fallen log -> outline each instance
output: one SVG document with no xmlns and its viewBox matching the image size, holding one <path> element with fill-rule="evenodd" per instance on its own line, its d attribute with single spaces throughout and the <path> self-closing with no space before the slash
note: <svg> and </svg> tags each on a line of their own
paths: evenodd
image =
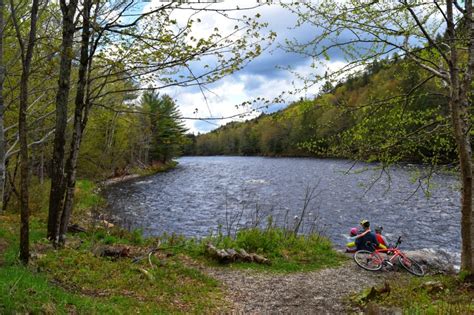
<svg viewBox="0 0 474 315">
<path fill-rule="evenodd" d="M 125 257 L 129 257 L 130 251 L 129 247 L 125 246 L 110 246 L 104 245 L 106 246 L 100 246 L 94 249 L 93 253 L 97 256 L 102 257 L 110 257 L 114 258 Z"/>
<path fill-rule="evenodd" d="M 253 258 L 252 255 L 248 254 L 244 249 L 238 249 L 238 252 L 243 261 L 248 262 L 253 262 Z"/>
<path fill-rule="evenodd" d="M 260 264 L 265 264 L 270 265 L 270 260 L 260 255 L 256 254 L 251 254 L 253 261 Z"/>
<path fill-rule="evenodd" d="M 239 255 L 237 251 L 231 248 L 230 249 L 226 249 L 226 251 L 228 255 L 230 260 L 233 261 L 237 261 L 235 260 L 239 259 Z"/>
<path fill-rule="evenodd" d="M 84 232 L 84 233 L 88 231 L 86 229 L 82 227 L 77 224 L 71 224 L 73 225 L 69 225 L 67 231 L 70 233 L 77 233 Z"/>
<path fill-rule="evenodd" d="M 253 262 L 261 264 L 266 264 L 270 265 L 271 264 L 270 260 L 260 255 L 256 254 L 251 254 L 247 253 L 244 249 L 240 249 L 236 250 L 232 248 L 226 249 L 220 249 L 216 248 L 212 243 L 208 243 L 206 247 L 206 251 L 208 255 L 217 260 L 221 263 L 227 263 L 239 261 L 244 262 Z"/>
</svg>

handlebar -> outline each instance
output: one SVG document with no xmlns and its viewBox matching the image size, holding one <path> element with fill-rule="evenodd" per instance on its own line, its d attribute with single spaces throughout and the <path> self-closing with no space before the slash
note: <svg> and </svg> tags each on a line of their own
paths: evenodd
<svg viewBox="0 0 474 315">
<path fill-rule="evenodd" d="M 394 248 L 398 247 L 398 245 L 402 243 L 401 238 L 403 237 L 401 236 L 400 235 L 394 247 L 396 247 Z"/>
</svg>

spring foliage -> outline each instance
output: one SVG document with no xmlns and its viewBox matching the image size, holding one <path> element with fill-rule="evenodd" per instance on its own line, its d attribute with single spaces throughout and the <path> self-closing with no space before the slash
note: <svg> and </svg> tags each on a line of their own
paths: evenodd
<svg viewBox="0 0 474 315">
<path fill-rule="evenodd" d="M 323 93 L 312 99 L 302 99 L 292 104 L 283 110 L 272 114 L 263 114 L 259 117 L 250 121 L 230 123 L 208 134 L 199 135 L 195 140 L 194 153 L 200 155 L 232 154 L 237 155 L 295 156 L 337 157 L 375 161 L 391 162 L 404 161 L 431 162 L 437 163 L 451 161 L 455 154 L 448 114 L 445 110 L 447 100 L 441 96 L 440 83 L 435 80 L 423 83 L 429 75 L 415 68 L 412 62 L 395 57 L 373 63 L 360 73 L 351 75 L 344 81 L 334 86 L 327 84 Z M 420 85 L 419 89 L 413 90 L 414 86 Z"/>
</svg>

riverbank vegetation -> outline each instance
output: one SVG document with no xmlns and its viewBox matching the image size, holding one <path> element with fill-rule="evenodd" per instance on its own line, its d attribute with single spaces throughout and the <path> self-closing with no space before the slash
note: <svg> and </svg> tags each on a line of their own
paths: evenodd
<svg viewBox="0 0 474 315">
<path fill-rule="evenodd" d="M 197 259 L 204 259 L 209 262 L 214 266 L 219 265 L 217 260 L 210 256 L 207 250 L 208 244 L 212 244 L 219 249 L 243 249 L 248 253 L 255 253 L 269 260 L 269 263 L 252 263 L 240 261 L 230 262 L 226 264 L 228 267 L 261 270 L 282 273 L 304 271 L 309 271 L 340 266 L 342 262 L 346 261 L 347 257 L 335 251 L 331 242 L 326 238 L 316 233 L 308 235 L 296 235 L 291 231 L 275 226 L 268 226 L 264 229 L 258 228 L 245 228 L 237 232 L 235 237 L 225 236 L 221 234 L 205 238 L 199 241 L 191 240 L 183 240 L 182 246 L 184 247 L 186 253 Z"/>
<path fill-rule="evenodd" d="M 368 288 L 357 294 L 351 297 L 351 302 L 356 304 L 365 308 L 367 314 L 381 314 L 390 312 L 392 310 L 397 310 L 407 314 L 472 314 L 474 311 L 474 291 L 471 283 L 465 280 L 462 276 L 446 275 L 437 275 L 421 278 L 399 278 L 394 281 L 388 282 L 379 288 Z"/>
<path fill-rule="evenodd" d="M 189 312 L 226 312 L 232 309 L 222 283 L 207 275 L 206 268 L 250 269 L 276 273 L 307 272 L 324 268 L 347 268 L 348 258 L 334 251 L 328 240 L 316 234 L 308 235 L 295 235 L 294 230 L 276 228 L 269 222 L 265 228 L 247 228 L 229 236 L 219 233 L 200 240 L 190 239 L 174 235 L 151 238 L 144 238 L 139 231 L 126 231 L 104 220 L 102 209 L 104 201 L 98 193 L 96 185 L 89 181 L 79 181 L 76 189 L 75 210 L 72 222 L 85 230 L 69 234 L 66 247 L 55 249 L 45 237 L 47 217 L 47 203 L 35 209 L 32 214 L 31 227 L 31 259 L 28 267 L 18 263 L 18 215 L 11 211 L 0 215 L 0 312 L 77 313 L 81 314 L 98 313 L 112 314 L 130 312 L 160 313 Z M 458 276 L 439 276 L 420 278 L 397 277 L 396 272 L 390 284 L 391 291 L 367 300 L 364 292 L 355 295 L 351 303 L 369 311 L 398 308 L 408 312 L 420 312 L 434 315 L 449 310 L 469 313 L 472 308 L 473 290 L 470 283 L 462 281 Z M 206 252 L 206 246 L 210 242 L 218 248 L 242 248 L 251 253 L 257 253 L 271 260 L 271 265 L 243 262 L 219 263 Z M 102 256 L 104 249 L 119 249 L 124 252 L 115 256 Z"/>
<path fill-rule="evenodd" d="M 255 263 L 232 263 L 227 267 L 262 269 L 279 272 L 304 271 L 337 266 L 346 259 L 333 250 L 331 244 L 326 238 L 316 235 L 296 236 L 291 232 L 269 226 L 265 229 L 249 229 L 238 232 L 235 237 L 219 235 L 209 237 L 199 241 L 173 235 L 156 238 L 143 238 L 139 231 L 128 232 L 105 221 L 101 210 L 105 201 L 98 195 L 97 186 L 89 181 L 79 181 L 76 189 L 75 210 L 72 222 L 85 229 L 69 236 L 66 246 L 60 249 L 54 248 L 45 237 L 47 218 L 47 203 L 39 202 L 31 217 L 31 260 L 29 266 L 19 265 L 17 252 L 19 240 L 17 232 L 19 217 L 13 212 L 3 213 L 0 223 L 0 313 L 22 312 L 79 313 L 171 312 L 222 312 L 230 307 L 224 297 L 222 285 L 200 271 L 207 266 L 217 266 L 216 262 L 206 254 L 205 246 L 210 242 L 221 248 L 232 247 L 245 249 L 268 257 L 272 263 L 263 267 Z M 109 257 L 100 256 L 101 250 L 108 247 L 127 249 L 123 256 Z"/>
</svg>

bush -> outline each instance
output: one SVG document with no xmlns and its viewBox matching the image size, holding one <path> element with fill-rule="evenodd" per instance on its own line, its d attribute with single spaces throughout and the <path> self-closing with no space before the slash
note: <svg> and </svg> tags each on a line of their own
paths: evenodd
<svg viewBox="0 0 474 315">
<path fill-rule="evenodd" d="M 263 230 L 256 228 L 242 230 L 237 233 L 235 243 L 237 247 L 242 248 L 248 251 L 269 254 L 278 254 L 286 241 L 285 238 L 285 234 L 283 230 L 274 228 Z"/>
</svg>

